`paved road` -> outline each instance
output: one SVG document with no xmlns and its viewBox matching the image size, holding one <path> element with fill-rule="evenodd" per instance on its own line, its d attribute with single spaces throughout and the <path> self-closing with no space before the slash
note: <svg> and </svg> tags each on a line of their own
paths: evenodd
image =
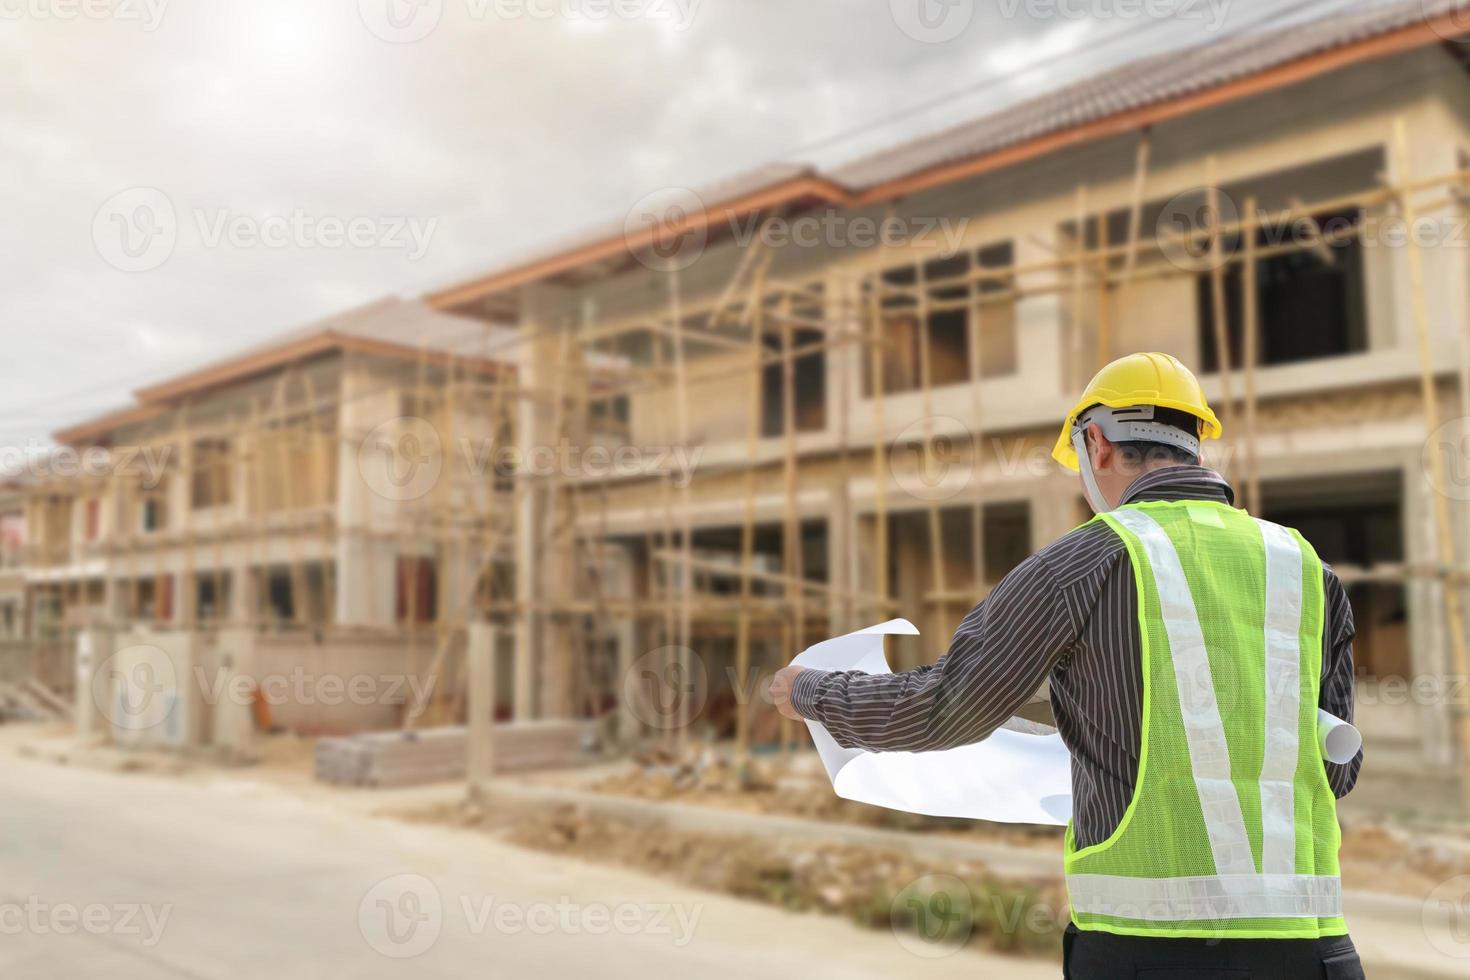
<svg viewBox="0 0 1470 980">
<path fill-rule="evenodd" d="M 0 766 L 0 976 L 34 980 L 138 980 L 266 978 L 275 980 L 375 980 L 379 978 L 611 978 L 793 976 L 813 980 L 1001 976 L 1023 980 L 1060 975 L 1051 964 L 986 957 L 968 951 L 932 959 L 909 949 L 888 932 L 867 932 L 831 917 L 802 916 L 677 887 L 653 878 L 515 849 L 466 831 L 383 821 L 276 786 L 227 777 L 191 780 L 63 767 L 2 754 Z"/>
</svg>

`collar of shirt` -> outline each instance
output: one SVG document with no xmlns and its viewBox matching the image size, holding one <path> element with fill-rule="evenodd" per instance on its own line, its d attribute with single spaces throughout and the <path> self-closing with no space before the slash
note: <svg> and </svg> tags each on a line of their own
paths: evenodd
<svg viewBox="0 0 1470 980">
<path fill-rule="evenodd" d="M 1196 500 L 1216 501 L 1234 505 L 1234 491 L 1227 481 L 1213 469 L 1191 464 L 1181 464 L 1150 470 L 1137 477 L 1124 492 L 1120 505 L 1136 502 L 1151 501 Z"/>
</svg>

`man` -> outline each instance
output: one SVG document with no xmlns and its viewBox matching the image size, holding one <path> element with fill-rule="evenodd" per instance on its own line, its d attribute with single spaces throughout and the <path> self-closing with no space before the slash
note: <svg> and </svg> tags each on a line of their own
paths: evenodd
<svg viewBox="0 0 1470 980">
<path fill-rule="evenodd" d="M 945 656 L 933 665 L 887 676 L 783 668 L 771 688 L 782 714 L 821 722 L 840 745 L 880 751 L 939 750 L 982 740 L 1012 716 L 1046 680 L 1058 728 L 1072 755 L 1073 816 L 1065 841 L 1065 864 L 1072 920 L 1065 937 L 1065 977 L 1149 977 L 1348 978 L 1363 976 L 1342 916 L 1335 800 L 1352 790 L 1362 758 L 1341 767 L 1322 761 L 1316 738 L 1317 708 L 1352 719 L 1352 616 L 1342 585 L 1299 534 L 1235 510 L 1232 490 L 1217 473 L 1200 465 L 1200 440 L 1220 436 L 1220 426 L 1192 372 L 1168 354 L 1126 356 L 1102 368 L 1066 419 L 1052 456 L 1080 474 L 1083 492 L 1098 516 L 1023 562 L 963 619 Z"/>
</svg>

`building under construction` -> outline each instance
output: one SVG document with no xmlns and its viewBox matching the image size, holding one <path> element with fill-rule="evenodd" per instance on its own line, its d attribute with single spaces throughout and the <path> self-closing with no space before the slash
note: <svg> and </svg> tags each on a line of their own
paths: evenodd
<svg viewBox="0 0 1470 980">
<path fill-rule="evenodd" d="M 137 404 L 55 434 L 70 466 L 39 466 L 10 488 L 10 554 L 0 568 L 0 613 L 60 687 L 79 631 L 168 626 L 212 638 L 250 633 L 257 664 L 311 663 L 318 672 L 396 669 L 438 678 L 430 703 L 286 712 L 293 726 L 321 731 L 394 726 L 420 710 L 461 717 L 466 625 L 497 625 L 501 714 L 518 718 L 605 718 L 611 739 L 663 729 L 769 745 L 783 734 L 756 681 L 813 640 L 900 615 L 922 629 L 889 652 L 898 668 L 934 660 L 960 618 L 1013 566 L 1087 517 L 1076 480 L 1048 458 L 1060 418 L 1098 365 L 1133 350 L 1168 350 L 1196 369 L 1227 430 L 1206 452 L 1254 513 L 1301 529 L 1348 586 L 1356 618 L 1360 716 L 1379 785 L 1444 782 L 1470 748 L 1463 597 L 1470 533 L 1460 423 L 1470 418 L 1470 199 L 1470 40 L 1450 11 L 1420 0 L 1213 41 L 1130 64 L 953 129 L 827 171 L 777 166 L 699 191 L 670 192 L 606 230 L 412 301 L 385 301 L 137 393 Z M 87 469 L 90 448 L 105 449 L 109 465 Z M 673 677 L 676 699 L 647 690 Z"/>
</svg>

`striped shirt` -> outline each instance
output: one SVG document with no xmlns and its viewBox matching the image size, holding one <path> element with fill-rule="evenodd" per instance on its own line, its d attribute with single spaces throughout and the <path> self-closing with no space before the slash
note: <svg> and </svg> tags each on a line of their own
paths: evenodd
<svg viewBox="0 0 1470 980">
<path fill-rule="evenodd" d="M 809 671 L 797 675 L 790 702 L 800 714 L 822 723 L 840 745 L 880 751 L 933 751 L 981 741 L 1010 719 L 1048 679 L 1050 701 L 1057 728 L 1071 754 L 1075 836 L 1081 848 L 1107 839 L 1118 825 L 1131 799 L 1140 755 L 1143 686 L 1136 586 L 1125 544 L 1105 523 L 1095 521 L 1073 530 L 1016 567 L 961 622 L 946 653 L 937 663 L 894 675 Z M 1353 618 L 1343 585 L 1324 563 L 1326 609 L 1320 707 L 1350 722 L 1353 718 Z M 1152 470 L 1135 479 L 1122 502 L 1204 500 L 1233 503 L 1233 491 L 1218 473 L 1200 466 L 1182 465 Z M 1324 762 L 1334 793 L 1340 798 L 1353 788 L 1362 760 L 1362 754 L 1343 767 Z"/>
</svg>

